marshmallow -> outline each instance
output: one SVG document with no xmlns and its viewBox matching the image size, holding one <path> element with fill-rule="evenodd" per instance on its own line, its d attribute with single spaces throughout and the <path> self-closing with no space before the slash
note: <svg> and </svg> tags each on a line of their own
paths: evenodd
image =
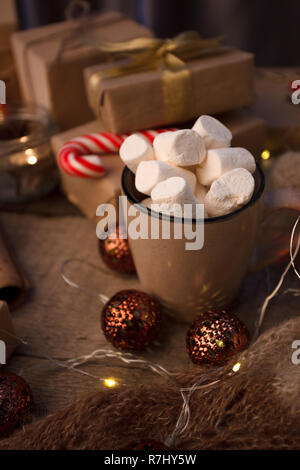
<svg viewBox="0 0 300 470">
<path fill-rule="evenodd" d="M 208 150 L 206 158 L 203 164 L 196 169 L 196 173 L 199 183 L 205 186 L 209 186 L 215 180 L 227 172 L 236 168 L 243 168 L 247 170 L 251 173 L 254 173 L 256 166 L 255 159 L 249 151 L 243 148 L 234 147 L 230 148 L 212 149 Z"/>
<path fill-rule="evenodd" d="M 194 194 L 199 203 L 204 204 L 204 200 L 207 193 L 207 189 L 203 186 L 199 184 L 197 184 L 195 189 Z"/>
<path fill-rule="evenodd" d="M 135 173 L 140 162 L 149 160 L 153 160 L 155 158 L 153 148 L 149 142 L 142 135 L 138 134 L 132 134 L 124 140 L 120 148 L 120 156 L 125 165 L 134 173 Z"/>
<path fill-rule="evenodd" d="M 204 204 L 205 197 L 207 193 L 207 189 L 199 184 L 197 184 L 194 193 L 195 196 L 198 204 L 203 204 L 204 206 L 204 218 L 208 218 L 209 217 Z"/>
<path fill-rule="evenodd" d="M 198 202 L 193 193 L 191 189 L 185 179 L 181 177 L 171 177 L 166 180 L 159 183 L 154 188 L 151 193 L 152 202 L 155 204 L 167 204 L 171 206 L 175 203 L 181 207 L 183 213 L 185 204 L 192 204 L 192 215 L 194 218 L 195 212 L 195 206 Z"/>
<path fill-rule="evenodd" d="M 203 139 L 199 135 L 198 133 L 190 129 L 185 129 L 181 130 L 162 133 L 155 137 L 153 144 L 155 154 L 157 159 L 182 167 L 201 164 L 205 157 L 206 151 Z"/>
<path fill-rule="evenodd" d="M 168 215 L 172 215 L 176 217 L 182 217 L 183 213 L 182 209 L 180 204 L 176 203 L 172 204 L 164 203 L 157 204 L 159 203 L 153 203 L 152 199 L 150 197 L 143 200 L 142 203 L 144 205 L 148 208 L 156 212 L 160 212 L 165 214 Z M 208 218 L 208 215 L 206 211 L 204 207 L 204 218 Z M 195 216 L 194 211 L 193 212 L 193 216 Z"/>
<path fill-rule="evenodd" d="M 246 204 L 251 198 L 254 191 L 255 183 L 254 179 L 250 172 L 243 168 L 236 168 L 226 173 L 212 183 L 211 187 L 204 199 L 205 207 L 209 215 L 213 217 L 227 214 L 236 210 Z"/>
<path fill-rule="evenodd" d="M 198 119 L 195 123 L 192 129 L 198 133 L 204 140 L 206 149 L 216 148 L 220 148 L 229 147 L 231 143 L 232 138 L 232 134 L 229 129 L 216 119 L 210 116 L 202 115 Z"/>
<path fill-rule="evenodd" d="M 142 203 L 144 205 L 151 210 L 156 212 L 160 212 L 167 215 L 178 217 L 182 217 L 183 213 L 181 205 L 177 203 L 153 203 L 152 199 L 150 197 L 143 200 Z"/>
<path fill-rule="evenodd" d="M 154 203 L 178 203 L 182 204 L 189 203 L 198 203 L 191 189 L 185 179 L 181 177 L 171 177 L 157 184 L 151 193 L 151 198 Z"/>
<path fill-rule="evenodd" d="M 192 191 L 194 191 L 196 186 L 196 178 L 195 174 L 190 171 L 170 165 L 163 161 L 154 160 L 150 161 L 144 161 L 140 163 L 137 169 L 135 180 L 135 185 L 137 190 L 147 195 L 150 195 L 153 188 L 159 183 L 171 177 L 175 176 L 179 176 L 185 179 L 191 188 Z"/>
</svg>

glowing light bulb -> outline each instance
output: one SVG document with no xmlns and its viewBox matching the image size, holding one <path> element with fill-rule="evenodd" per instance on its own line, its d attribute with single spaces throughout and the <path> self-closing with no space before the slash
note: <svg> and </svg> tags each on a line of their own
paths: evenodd
<svg viewBox="0 0 300 470">
<path fill-rule="evenodd" d="M 107 378 L 105 379 L 104 380 L 104 385 L 109 388 L 112 388 L 116 386 L 117 384 L 116 380 L 113 378 Z"/>
<path fill-rule="evenodd" d="M 238 372 L 241 366 L 241 362 L 237 362 L 232 368 L 233 373 L 234 372 Z"/>
<path fill-rule="evenodd" d="M 36 156 L 34 155 L 30 155 L 32 156 L 29 156 L 27 160 L 28 164 L 33 165 L 35 165 L 37 162 L 38 161 Z"/>
<path fill-rule="evenodd" d="M 261 154 L 261 158 L 264 160 L 268 160 L 269 159 L 271 155 L 269 150 L 265 149 L 266 150 L 263 150 Z"/>
</svg>

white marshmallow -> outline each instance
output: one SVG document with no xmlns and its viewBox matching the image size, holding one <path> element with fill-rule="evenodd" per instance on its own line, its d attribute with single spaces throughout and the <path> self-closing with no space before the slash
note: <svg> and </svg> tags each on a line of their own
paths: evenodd
<svg viewBox="0 0 300 470">
<path fill-rule="evenodd" d="M 134 173 L 135 173 L 140 162 L 155 159 L 153 148 L 149 142 L 140 134 L 132 134 L 124 140 L 120 148 L 120 156 L 125 165 Z"/>
<path fill-rule="evenodd" d="M 184 209 L 183 211 L 181 204 L 177 203 L 154 203 L 151 198 L 150 196 L 142 201 L 142 204 L 156 212 L 161 212 L 168 215 L 173 215 L 181 218 L 184 213 Z M 208 217 L 208 215 L 204 207 L 204 218 Z M 204 204 L 203 200 L 201 201 L 197 200 L 198 205 L 199 203 Z M 195 211 L 193 207 L 192 215 L 195 216 Z"/>
<path fill-rule="evenodd" d="M 178 203 L 182 204 L 189 203 L 198 203 L 191 189 L 185 179 L 181 177 L 171 177 L 157 184 L 151 193 L 151 198 L 154 203 Z"/>
<path fill-rule="evenodd" d="M 254 191 L 255 183 L 254 179 L 250 172 L 243 168 L 236 168 L 226 173 L 212 183 L 211 187 L 204 199 L 205 207 L 209 215 L 213 217 L 227 214 L 236 210 L 246 204 L 251 198 Z"/>
<path fill-rule="evenodd" d="M 232 135 L 231 131 L 218 120 L 210 116 L 202 115 L 198 119 L 195 123 L 192 129 L 198 133 L 204 140 L 206 149 L 217 148 L 222 148 L 231 146 Z"/>
<path fill-rule="evenodd" d="M 184 212 L 184 204 L 192 204 L 192 215 L 194 218 L 195 212 L 195 207 L 198 202 L 193 193 L 191 189 L 185 179 L 181 177 L 171 177 L 166 180 L 159 183 L 154 188 L 151 193 L 152 202 L 155 204 L 166 204 L 170 205 L 177 204 L 181 207 L 183 214 Z"/>
<path fill-rule="evenodd" d="M 171 177 L 175 176 L 179 176 L 185 179 L 191 188 L 192 191 L 194 191 L 196 186 L 196 178 L 195 174 L 190 171 L 170 165 L 163 161 L 154 160 L 150 161 L 144 161 L 140 163 L 137 169 L 135 180 L 135 185 L 137 190 L 145 194 L 150 195 L 153 188 L 159 183 Z"/>
<path fill-rule="evenodd" d="M 177 131 L 162 133 L 155 137 L 153 144 L 155 154 L 157 159 L 182 167 L 201 164 L 205 157 L 206 151 L 203 139 L 199 135 L 198 133 L 190 129 L 185 129 Z"/>
<path fill-rule="evenodd" d="M 170 203 L 153 203 L 152 199 L 150 197 L 143 200 L 142 203 L 144 205 L 151 210 L 156 212 L 160 212 L 167 215 L 172 215 L 176 217 L 182 217 L 183 213 L 181 205 L 177 203 L 172 204 Z"/>
<path fill-rule="evenodd" d="M 205 186 L 209 186 L 215 180 L 227 172 L 232 170 L 235 168 L 243 168 L 247 170 L 251 173 L 254 173 L 256 166 L 255 159 L 249 151 L 243 148 L 234 147 L 232 148 L 228 148 L 212 149 L 208 150 L 206 158 L 203 164 L 196 169 L 196 173 L 199 183 Z"/>
<path fill-rule="evenodd" d="M 194 194 L 199 203 L 200 203 L 204 204 L 204 200 L 207 193 L 207 189 L 203 186 L 199 184 L 197 184 L 195 189 Z"/>
</svg>

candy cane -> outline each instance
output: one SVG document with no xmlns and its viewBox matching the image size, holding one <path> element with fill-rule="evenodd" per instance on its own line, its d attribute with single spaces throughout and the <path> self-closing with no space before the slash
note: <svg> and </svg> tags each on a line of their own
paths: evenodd
<svg viewBox="0 0 300 470">
<path fill-rule="evenodd" d="M 73 139 L 63 145 L 59 153 L 58 158 L 59 165 L 67 174 L 87 178 L 98 178 L 105 174 L 105 168 L 101 156 L 104 155 L 118 152 L 122 143 L 130 134 L 117 135 L 112 133 L 101 132 L 99 133 L 87 134 Z M 168 129 L 150 130 L 137 132 L 147 139 L 152 144 L 155 137 L 159 134 L 164 132 L 177 130 L 173 128 Z"/>
</svg>

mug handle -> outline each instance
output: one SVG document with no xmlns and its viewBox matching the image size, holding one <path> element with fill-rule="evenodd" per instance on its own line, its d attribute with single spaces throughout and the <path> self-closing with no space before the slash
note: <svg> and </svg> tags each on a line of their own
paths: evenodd
<svg viewBox="0 0 300 470">
<path fill-rule="evenodd" d="M 292 226 L 300 211 L 300 191 L 295 189 L 285 188 L 276 190 L 268 190 L 264 196 L 264 206 L 256 240 L 249 268 L 250 271 L 257 271 L 262 269 L 273 263 L 278 262 L 289 252 L 291 230 Z"/>
</svg>

